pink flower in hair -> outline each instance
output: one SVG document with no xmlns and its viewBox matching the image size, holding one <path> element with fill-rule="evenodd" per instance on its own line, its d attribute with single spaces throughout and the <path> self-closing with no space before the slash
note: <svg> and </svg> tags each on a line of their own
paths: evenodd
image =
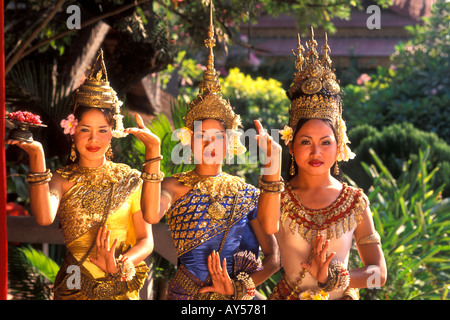
<svg viewBox="0 0 450 320">
<path fill-rule="evenodd" d="M 63 129 L 64 127 L 64 134 L 68 134 L 73 135 L 75 132 L 76 127 L 78 123 L 73 114 L 71 114 L 66 118 L 68 119 L 63 119 L 60 124 Z"/>
</svg>

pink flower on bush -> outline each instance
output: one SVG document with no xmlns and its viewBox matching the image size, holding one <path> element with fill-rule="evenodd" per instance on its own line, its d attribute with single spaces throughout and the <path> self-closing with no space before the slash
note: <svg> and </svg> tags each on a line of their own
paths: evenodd
<svg viewBox="0 0 450 320">
<path fill-rule="evenodd" d="M 8 119 L 13 120 L 35 124 L 42 124 L 42 121 L 40 120 L 40 116 L 27 111 L 17 111 L 8 114 Z"/>
<path fill-rule="evenodd" d="M 73 114 L 71 114 L 66 118 L 68 119 L 63 119 L 60 124 L 63 129 L 64 127 L 64 134 L 68 134 L 73 135 L 75 132 L 76 127 L 78 123 Z"/>
<path fill-rule="evenodd" d="M 364 85 L 366 82 L 371 80 L 371 78 L 367 73 L 363 73 L 363 75 L 362 73 L 358 79 L 357 79 L 356 83 L 359 85 Z"/>
</svg>

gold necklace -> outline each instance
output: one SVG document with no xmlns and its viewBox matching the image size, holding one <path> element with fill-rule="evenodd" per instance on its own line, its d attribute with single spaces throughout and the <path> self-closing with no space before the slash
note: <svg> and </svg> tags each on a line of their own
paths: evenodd
<svg viewBox="0 0 450 320">
<path fill-rule="evenodd" d="M 214 179 L 218 178 L 224 174 L 222 173 L 215 176 L 202 176 L 196 172 L 200 179 L 200 181 L 204 182 L 206 188 L 208 192 L 206 193 L 209 197 L 211 202 L 207 210 L 208 213 L 211 218 L 216 221 L 223 219 L 226 213 L 226 209 L 224 207 L 219 201 L 222 197 L 218 191 L 222 190 L 222 189 L 224 183 L 223 179 L 218 186 L 214 182 L 210 183 L 206 182 L 207 180 Z M 213 196 L 213 192 L 217 193 Z"/>
<path fill-rule="evenodd" d="M 233 176 L 223 172 L 215 176 L 201 176 L 194 170 L 191 171 L 172 175 L 179 181 L 186 185 L 199 190 L 201 194 L 208 195 L 210 199 L 211 203 L 208 208 L 207 211 L 211 218 L 215 220 L 219 220 L 224 218 L 226 214 L 226 208 L 218 201 L 226 196 L 232 196 L 234 195 L 245 186 L 245 181 L 238 177 Z"/>
</svg>

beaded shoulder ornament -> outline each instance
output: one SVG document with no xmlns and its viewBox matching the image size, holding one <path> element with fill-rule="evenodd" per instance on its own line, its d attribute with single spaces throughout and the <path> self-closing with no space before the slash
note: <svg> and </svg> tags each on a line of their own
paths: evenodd
<svg viewBox="0 0 450 320">
<path fill-rule="evenodd" d="M 322 230 L 326 230 L 328 239 L 335 237 L 338 239 L 346 232 L 352 230 L 355 225 L 360 223 L 362 219 L 362 214 L 369 205 L 369 201 L 367 197 L 361 189 L 351 187 L 344 183 L 341 193 L 337 199 L 332 204 L 325 208 L 315 210 L 305 207 L 293 191 L 291 185 L 287 182 L 285 191 L 281 194 L 281 213 L 280 220 L 283 225 L 289 221 L 289 228 L 292 234 L 298 233 L 305 240 L 312 244 L 315 238 Z"/>
</svg>

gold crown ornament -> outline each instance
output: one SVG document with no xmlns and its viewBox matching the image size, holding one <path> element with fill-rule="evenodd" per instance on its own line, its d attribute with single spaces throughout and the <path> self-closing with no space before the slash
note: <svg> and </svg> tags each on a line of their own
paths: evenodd
<svg viewBox="0 0 450 320">
<path fill-rule="evenodd" d="M 116 123 L 115 129 L 112 131 L 113 137 L 119 138 L 127 136 L 129 134 L 123 133 L 124 129 L 122 120 L 124 116 L 120 114 L 120 107 L 122 106 L 123 102 L 119 100 L 115 91 L 110 85 L 103 56 L 103 50 L 100 49 L 96 59 L 90 70 L 90 74 L 83 84 L 77 89 L 73 95 L 74 102 L 74 107 L 73 111 L 74 113 L 78 106 L 82 106 L 105 109 L 114 109 L 114 115 L 113 117 Z M 96 71 L 98 63 L 100 65 L 97 72 Z"/>
<path fill-rule="evenodd" d="M 246 151 L 245 147 L 241 144 L 237 130 L 241 123 L 241 119 L 239 115 L 235 113 L 229 101 L 222 98 L 221 87 L 217 72 L 214 67 L 214 56 L 213 49 L 216 45 L 216 41 L 214 37 L 214 31 L 212 9 L 212 0 L 210 2 L 210 24 L 208 28 L 207 38 L 205 40 L 205 46 L 209 49 L 208 54 L 206 68 L 203 78 L 199 86 L 199 92 L 196 99 L 192 101 L 188 104 L 187 112 L 185 118 L 185 126 L 184 131 L 188 130 L 193 133 L 194 127 L 194 122 L 206 119 L 214 119 L 222 121 L 226 126 L 227 132 L 230 133 L 230 149 L 234 150 L 233 154 L 241 154 Z"/>
<path fill-rule="evenodd" d="M 333 68 L 330 56 L 331 49 L 328 44 L 327 34 L 325 34 L 325 42 L 322 48 L 323 55 L 321 59 L 317 50 L 318 43 L 314 38 L 314 32 L 311 26 L 311 39 L 306 42 L 307 52 L 302 45 L 300 37 L 298 35 L 297 54 L 293 51 L 295 58 L 295 67 L 297 70 L 294 74 L 294 80 L 288 92 L 288 96 L 291 101 L 291 105 L 289 113 L 289 122 L 280 133 L 286 145 L 293 140 L 293 133 L 300 119 L 326 119 L 330 120 L 336 132 L 338 145 L 337 161 L 347 161 L 356 157 L 347 145 L 349 142 L 346 132 L 346 126 L 342 116 L 341 90 Z"/>
</svg>

